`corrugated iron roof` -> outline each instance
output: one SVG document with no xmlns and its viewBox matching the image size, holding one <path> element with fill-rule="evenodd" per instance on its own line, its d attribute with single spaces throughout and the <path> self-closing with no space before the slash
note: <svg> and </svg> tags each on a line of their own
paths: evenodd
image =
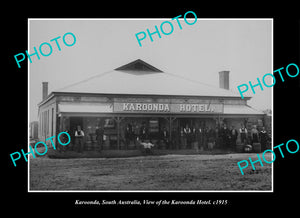
<svg viewBox="0 0 300 218">
<path fill-rule="evenodd" d="M 54 92 L 86 93 L 113 94 L 126 94 L 152 95 L 195 96 L 231 97 L 241 97 L 239 93 L 205 84 L 194 80 L 188 79 L 178 75 L 162 71 L 139 59 L 137 60 L 108 72 L 102 73 L 65 87 Z"/>
</svg>

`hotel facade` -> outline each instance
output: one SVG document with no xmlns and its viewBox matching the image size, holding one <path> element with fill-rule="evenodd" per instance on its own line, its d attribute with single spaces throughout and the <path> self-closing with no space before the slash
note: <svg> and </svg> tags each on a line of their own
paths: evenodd
<svg viewBox="0 0 300 218">
<path fill-rule="evenodd" d="M 219 72 L 220 87 L 215 87 L 191 80 L 178 75 L 162 71 L 139 59 L 110 71 L 96 75 L 48 94 L 48 82 L 43 82 L 43 100 L 38 104 L 39 112 L 38 138 L 42 141 L 63 131 L 69 131 L 74 144 L 73 135 L 77 126 L 81 126 L 85 134 L 84 143 L 87 149 L 96 143 L 96 129 L 100 128 L 104 130 L 104 140 L 103 149 L 125 149 L 125 140 L 126 135 L 125 131 L 128 126 L 137 134 L 142 126 L 147 127 L 148 139 L 156 145 L 159 140 L 159 134 L 163 128 L 169 132 L 168 137 L 174 148 L 182 148 L 180 137 L 182 129 L 186 127 L 201 129 L 209 128 L 216 129 L 225 124 L 238 130 L 243 125 L 250 130 L 256 124 L 259 128 L 270 125 L 266 123 L 265 114 L 247 105 L 247 101 L 252 97 L 241 98 L 240 94 L 229 90 L 229 71 Z M 127 148 L 134 148 L 134 142 L 132 140 Z"/>
</svg>

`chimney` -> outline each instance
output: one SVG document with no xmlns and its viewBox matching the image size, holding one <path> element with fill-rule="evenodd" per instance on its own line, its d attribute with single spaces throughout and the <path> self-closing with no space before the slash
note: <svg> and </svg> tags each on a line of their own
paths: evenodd
<svg viewBox="0 0 300 218">
<path fill-rule="evenodd" d="M 47 98 L 48 94 L 48 82 L 42 82 L 42 100 L 45 100 Z"/>
<path fill-rule="evenodd" d="M 222 71 L 220 72 L 219 73 L 219 87 L 225 89 L 229 90 L 229 72 L 231 71 Z"/>
</svg>

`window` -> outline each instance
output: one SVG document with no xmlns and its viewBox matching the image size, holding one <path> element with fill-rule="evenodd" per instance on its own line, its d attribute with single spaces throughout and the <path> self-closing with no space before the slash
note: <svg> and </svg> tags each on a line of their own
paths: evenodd
<svg viewBox="0 0 300 218">
<path fill-rule="evenodd" d="M 43 114 L 43 136 L 46 136 L 46 111 L 44 111 Z"/>
<path fill-rule="evenodd" d="M 54 116 L 54 108 L 52 108 L 51 117 L 52 118 L 51 121 L 51 136 L 53 136 L 53 130 Z"/>
<path fill-rule="evenodd" d="M 39 131 L 39 135 L 41 135 L 42 131 L 42 121 L 41 117 L 42 119 L 41 113 L 40 111 L 39 116 L 39 127 L 38 125 Z"/>
<path fill-rule="evenodd" d="M 42 112 L 41 115 L 41 119 L 42 123 L 41 128 L 41 136 L 44 136 L 44 112 Z"/>
<path fill-rule="evenodd" d="M 114 119 L 108 118 L 109 119 L 105 119 L 104 122 L 104 128 L 115 128 L 115 124 Z"/>
<path fill-rule="evenodd" d="M 49 110 L 47 110 L 47 136 L 49 133 L 49 123 L 50 125 L 49 120 Z"/>
</svg>

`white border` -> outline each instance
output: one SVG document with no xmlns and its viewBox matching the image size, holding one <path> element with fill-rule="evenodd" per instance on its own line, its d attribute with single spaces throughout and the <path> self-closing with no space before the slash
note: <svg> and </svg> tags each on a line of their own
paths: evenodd
<svg viewBox="0 0 300 218">
<path fill-rule="evenodd" d="M 272 161 L 272 169 L 271 173 L 272 179 L 272 186 L 271 190 L 210 190 L 150 190 L 90 190 L 29 190 L 30 182 L 30 158 L 28 158 L 27 168 L 28 166 L 27 175 L 28 178 L 27 183 L 27 190 L 29 193 L 50 192 L 55 192 L 64 193 L 71 192 L 75 193 L 86 192 L 100 192 L 123 193 L 137 193 L 135 192 L 142 193 L 163 193 L 161 192 L 168 193 L 197 193 L 218 192 L 216 193 L 232 192 L 245 193 L 249 192 L 262 193 L 260 192 L 267 193 L 274 193 L 274 165 Z M 28 44 L 27 46 L 29 51 L 30 39 L 30 21 L 33 20 L 165 20 L 168 18 L 123 18 L 125 19 L 117 18 L 108 18 L 110 19 L 102 18 L 95 19 L 87 18 L 88 19 L 82 18 L 79 19 L 77 18 L 28 18 Z M 197 20 L 240 20 L 244 21 L 249 20 L 268 20 L 272 21 L 271 41 L 272 45 L 271 51 L 272 59 L 271 61 L 273 73 L 274 70 L 273 59 L 273 44 L 274 22 L 274 18 L 223 18 L 225 19 L 219 18 L 211 18 L 207 19 L 203 18 L 198 18 L 197 16 Z M 27 74 L 28 76 L 28 88 L 27 92 L 28 98 L 28 129 L 27 134 L 28 132 L 27 139 L 28 145 L 30 145 L 30 140 L 29 138 L 30 134 L 29 130 L 30 120 L 29 121 L 30 113 L 30 74 L 29 76 L 30 70 L 30 63 L 27 59 L 28 65 L 28 70 Z M 274 115 L 273 94 L 273 85 L 271 93 L 272 116 L 271 130 L 272 128 L 271 135 L 272 138 L 271 147 L 273 151 L 274 137 L 274 120 L 273 113 Z M 181 20 L 184 18 L 180 18 Z"/>
</svg>

